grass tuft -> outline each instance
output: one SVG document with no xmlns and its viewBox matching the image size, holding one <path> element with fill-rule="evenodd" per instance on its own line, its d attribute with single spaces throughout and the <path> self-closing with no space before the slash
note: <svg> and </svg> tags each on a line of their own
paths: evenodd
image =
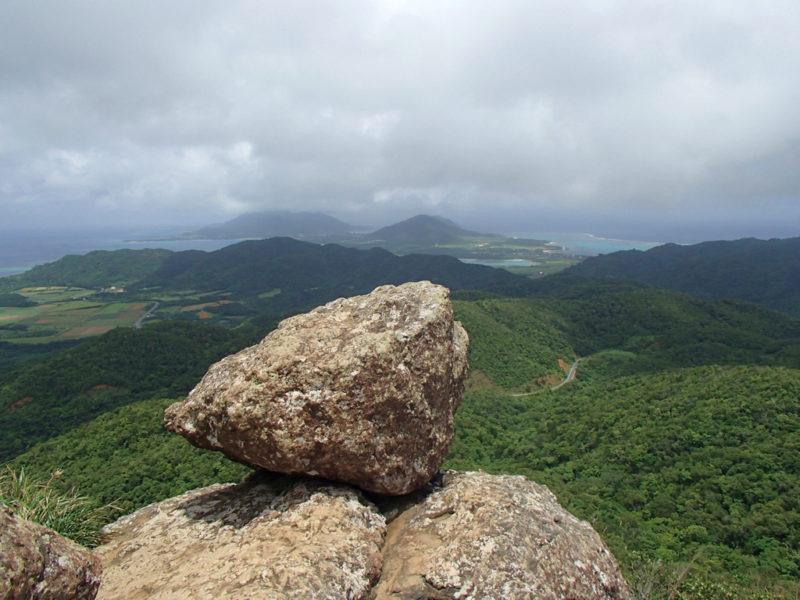
<svg viewBox="0 0 800 600">
<path fill-rule="evenodd" d="M 74 489 L 67 493 L 58 492 L 51 485 L 62 473 L 58 470 L 54 472 L 46 483 L 32 480 L 22 468 L 17 472 L 8 464 L 0 474 L 0 504 L 8 506 L 19 517 L 42 525 L 84 546 L 91 548 L 103 542 L 101 529 L 110 519 L 117 508 L 110 504 L 100 507 L 95 506 L 86 498 L 78 495 Z"/>
</svg>

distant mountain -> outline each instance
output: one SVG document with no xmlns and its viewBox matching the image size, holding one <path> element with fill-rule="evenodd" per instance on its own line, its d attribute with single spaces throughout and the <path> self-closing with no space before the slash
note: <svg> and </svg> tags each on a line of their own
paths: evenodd
<svg viewBox="0 0 800 600">
<path fill-rule="evenodd" d="M 566 272 L 596 278 L 610 277 L 635 281 L 684 292 L 703 299 L 721 298 L 738 299 L 756 303 L 800 317 L 800 237 L 795 238 L 763 240 L 750 238 L 733 241 L 716 241 L 687 246 L 668 244 L 653 248 L 645 252 L 633 250 L 592 257 L 570 268 Z"/>
<path fill-rule="evenodd" d="M 495 234 L 477 232 L 464 229 L 452 221 L 440 216 L 418 215 L 404 221 L 387 226 L 370 233 L 359 232 L 360 228 L 319 213 L 284 212 L 251 213 L 243 215 L 223 224 L 208 226 L 179 238 L 248 239 L 263 239 L 273 237 L 288 237 L 318 243 L 333 243 L 348 247 L 366 249 L 378 247 L 400 255 L 416 253 L 427 254 L 444 254 L 464 258 L 502 260 L 507 259 L 523 259 L 538 261 L 550 259 L 553 251 L 546 241 L 511 238 Z"/>
<path fill-rule="evenodd" d="M 363 237 L 376 242 L 385 242 L 431 246 L 435 245 L 457 243 L 462 241 L 466 238 L 473 238 L 477 236 L 486 235 L 466 230 L 460 227 L 451 220 L 438 216 L 418 215 L 409 219 L 380 229 Z"/>
<path fill-rule="evenodd" d="M 198 230 L 193 234 L 201 237 L 213 239 L 224 239 L 265 238 L 283 236 L 295 237 L 345 235 L 358 228 L 322 213 L 278 211 L 265 211 L 248 213 L 221 224 L 207 226 Z"/>
</svg>

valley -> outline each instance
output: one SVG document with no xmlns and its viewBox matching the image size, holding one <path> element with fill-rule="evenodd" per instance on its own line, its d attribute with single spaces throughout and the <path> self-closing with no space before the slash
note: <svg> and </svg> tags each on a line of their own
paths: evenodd
<svg viewBox="0 0 800 600">
<path fill-rule="evenodd" d="M 161 428 L 163 408 L 193 387 L 211 363 L 259 340 L 284 317 L 341 296 L 363 293 L 383 284 L 426 278 L 450 286 L 455 313 L 470 335 L 470 374 L 446 468 L 520 474 L 549 486 L 570 511 L 591 523 L 609 544 L 634 589 L 651 589 L 650 598 L 794 598 L 800 576 L 800 412 L 800 322 L 790 314 L 735 299 L 700 298 L 616 276 L 594 278 L 570 269 L 536 280 L 438 255 L 396 255 L 380 249 L 365 250 L 279 239 L 239 243 L 215 252 L 101 253 L 61 261 L 0 281 L 4 301 L 0 371 L 0 460 L 41 480 L 63 471 L 52 485 L 77 489 L 99 506 L 113 501 L 122 513 L 202 485 L 241 478 L 249 470 L 219 455 L 198 450 Z M 107 332 L 78 339 L 65 333 L 91 327 L 111 327 Z M 573 380 L 559 387 L 578 358 L 582 359 Z M 132 325 L 150 310 L 139 329 Z"/>
</svg>

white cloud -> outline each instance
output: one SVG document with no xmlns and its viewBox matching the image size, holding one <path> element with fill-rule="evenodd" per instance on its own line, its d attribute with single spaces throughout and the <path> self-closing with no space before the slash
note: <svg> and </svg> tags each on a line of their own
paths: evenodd
<svg viewBox="0 0 800 600">
<path fill-rule="evenodd" d="M 751 2 L 628 1 L 374 2 L 359 0 L 270 3 L 242 0 L 219 4 L 188 2 L 104 2 L 38 3 L 8 0 L 0 8 L 0 206 L 13 207 L 9 222 L 75 218 L 126 223 L 140 214 L 173 222 L 211 221 L 256 208 L 318 209 L 354 215 L 405 214 L 428 208 L 475 214 L 485 207 L 515 216 L 560 206 L 565 215 L 627 211 L 686 211 L 707 218 L 721 205 L 747 210 L 796 210 L 800 185 L 796 160 L 800 143 L 800 37 L 800 5 L 793 1 Z"/>
</svg>

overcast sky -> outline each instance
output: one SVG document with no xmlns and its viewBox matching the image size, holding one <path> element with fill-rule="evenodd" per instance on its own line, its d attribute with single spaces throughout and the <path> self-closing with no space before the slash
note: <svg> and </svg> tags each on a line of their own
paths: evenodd
<svg viewBox="0 0 800 600">
<path fill-rule="evenodd" d="M 267 209 L 318 210 L 357 223 L 381 225 L 419 213 L 441 214 L 471 228 L 512 231 L 579 231 L 653 239 L 800 236 L 800 4 L 797 0 L 609 1 L 530 0 L 510 1 L 258 1 L 2 0 L 0 7 L 0 203 L 5 227 L 45 227 L 197 225 L 223 221 L 246 211 Z"/>
</svg>

